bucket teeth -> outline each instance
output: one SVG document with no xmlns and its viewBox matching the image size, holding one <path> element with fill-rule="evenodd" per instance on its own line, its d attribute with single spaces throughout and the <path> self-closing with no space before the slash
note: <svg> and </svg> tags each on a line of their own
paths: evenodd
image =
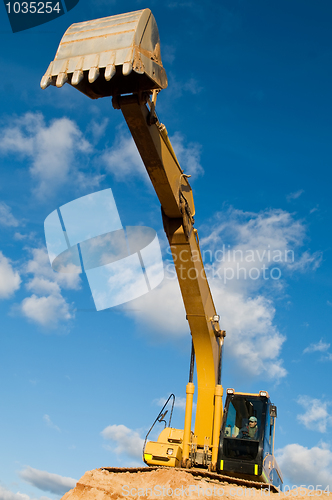
<svg viewBox="0 0 332 500">
<path fill-rule="evenodd" d="M 132 72 L 133 66 L 131 62 L 125 62 L 123 65 L 122 72 L 124 76 L 126 76 L 130 74 Z"/>
<path fill-rule="evenodd" d="M 73 74 L 71 81 L 71 84 L 75 86 L 79 84 L 83 77 L 83 71 L 81 70 L 76 70 Z"/>
<path fill-rule="evenodd" d="M 61 72 L 60 72 L 57 77 L 56 82 L 56 87 L 60 88 L 68 81 L 68 77 L 67 73 Z"/>
<path fill-rule="evenodd" d="M 106 67 L 104 76 L 106 81 L 110 81 L 113 76 L 115 75 L 116 71 L 115 65 L 114 64 L 110 64 L 107 66 Z"/>
<path fill-rule="evenodd" d="M 89 83 L 93 83 L 99 76 L 99 68 L 97 67 L 93 67 L 89 69 L 88 79 Z"/>
<path fill-rule="evenodd" d="M 42 78 L 40 85 L 42 89 L 46 89 L 47 87 L 53 83 L 53 85 L 54 85 L 52 77 L 53 62 L 51 62 L 46 72 Z"/>
<path fill-rule="evenodd" d="M 46 89 L 50 84 L 51 86 L 52 80 L 52 76 L 49 74 L 45 74 L 42 79 L 40 85 L 42 89 Z"/>
</svg>

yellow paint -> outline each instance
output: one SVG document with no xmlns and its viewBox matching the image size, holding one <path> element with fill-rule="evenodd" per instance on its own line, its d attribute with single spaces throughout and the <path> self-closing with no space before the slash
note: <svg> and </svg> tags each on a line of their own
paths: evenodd
<svg viewBox="0 0 332 500">
<path fill-rule="evenodd" d="M 257 475 L 258 475 L 258 464 L 255 464 L 254 469 L 254 474 Z"/>
<path fill-rule="evenodd" d="M 223 470 L 224 465 L 224 461 L 222 459 L 220 462 L 220 470 Z"/>
<path fill-rule="evenodd" d="M 193 383 L 189 382 L 186 387 L 186 400 L 185 417 L 183 437 L 183 454 L 182 458 L 183 462 L 189 459 L 190 446 L 191 426 L 192 415 L 193 401 L 194 392 L 195 388 Z"/>
<path fill-rule="evenodd" d="M 266 483 L 269 483 L 268 477 L 266 475 L 264 471 L 263 470 L 262 475 Z"/>
<path fill-rule="evenodd" d="M 221 423 L 223 414 L 222 397 L 223 393 L 223 389 L 221 385 L 216 385 L 215 390 L 215 406 L 214 421 L 213 430 L 212 453 L 212 470 L 216 469 L 219 445 L 219 439 Z"/>
</svg>

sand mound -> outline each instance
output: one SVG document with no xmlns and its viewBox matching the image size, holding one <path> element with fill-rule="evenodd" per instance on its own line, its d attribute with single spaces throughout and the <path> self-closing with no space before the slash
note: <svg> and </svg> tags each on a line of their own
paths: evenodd
<svg viewBox="0 0 332 500">
<path fill-rule="evenodd" d="M 294 499 L 304 499 L 317 493 L 301 488 L 295 492 L 275 493 L 266 489 L 246 487 L 228 483 L 222 483 L 211 480 L 194 477 L 188 472 L 176 469 L 163 469 L 132 472 L 112 472 L 101 469 L 85 472 L 83 477 L 79 480 L 75 488 L 66 493 L 62 500 L 97 500 L 122 499 L 135 500 L 144 499 L 159 500 L 195 498 L 217 500 L 237 500 L 242 499 L 261 500 L 269 496 L 273 500 L 290 498 Z M 331 499 L 327 493 L 322 493 L 321 500 Z"/>
</svg>

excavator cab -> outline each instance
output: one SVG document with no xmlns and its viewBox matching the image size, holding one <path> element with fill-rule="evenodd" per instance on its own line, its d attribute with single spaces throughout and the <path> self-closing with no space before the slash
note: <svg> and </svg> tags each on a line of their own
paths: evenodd
<svg viewBox="0 0 332 500">
<path fill-rule="evenodd" d="M 257 394 L 235 393 L 234 389 L 227 389 L 227 394 L 220 436 L 217 470 L 223 474 L 272 484 L 278 488 L 282 486 L 282 475 L 274 457 L 275 420 L 277 415 L 276 406 L 272 405 L 267 391 L 261 391 Z M 249 421 L 254 422 L 251 426 Z"/>
</svg>

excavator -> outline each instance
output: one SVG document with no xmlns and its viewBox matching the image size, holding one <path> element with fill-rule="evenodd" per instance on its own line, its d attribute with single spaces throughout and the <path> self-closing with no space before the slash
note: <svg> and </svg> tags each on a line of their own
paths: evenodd
<svg viewBox="0 0 332 500">
<path fill-rule="evenodd" d="M 186 389 L 184 429 L 171 428 L 171 420 L 166 425 L 164 407 L 155 421 L 164 422 L 165 426 L 156 441 L 144 441 L 143 460 L 149 467 L 181 467 L 197 473 L 225 478 L 237 484 L 259 484 L 281 490 L 282 476 L 274 455 L 276 406 L 272 404 L 267 391 L 249 394 L 227 389 L 224 410 L 222 405 L 221 365 L 225 331 L 221 329 L 202 261 L 197 230 L 194 226 L 195 207 L 188 177 L 181 168 L 168 136 L 166 128 L 159 120 L 156 113 L 157 94 L 167 87 L 167 76 L 161 60 L 159 33 L 155 19 L 149 8 L 137 11 L 74 24 L 64 33 L 54 59 L 40 82 L 42 89 L 52 86 L 60 88 L 67 83 L 92 99 L 112 97 L 113 108 L 121 110 L 160 202 L 164 227 L 172 253 L 192 338 L 192 346 L 189 379 Z M 194 391 L 194 364 L 197 371 L 197 398 L 195 422 L 192 430 Z M 255 427 L 255 432 L 250 432 L 250 427 Z"/>
</svg>

